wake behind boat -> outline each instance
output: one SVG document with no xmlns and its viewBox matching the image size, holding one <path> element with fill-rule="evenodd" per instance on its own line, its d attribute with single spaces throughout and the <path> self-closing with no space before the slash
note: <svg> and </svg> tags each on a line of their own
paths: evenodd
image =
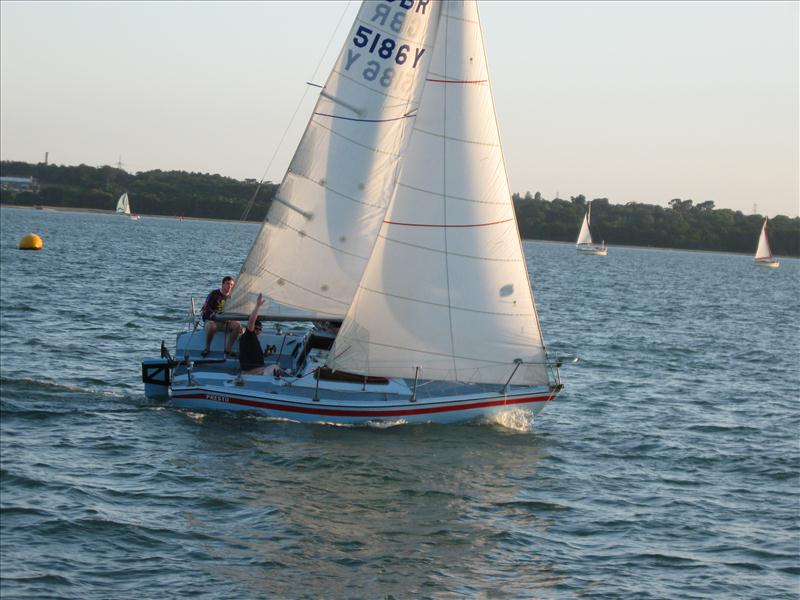
<svg viewBox="0 0 800 600">
<path fill-rule="evenodd" d="M 256 239 L 244 263 L 221 318 L 241 321 L 254 310 L 260 293 L 269 299 L 259 310 L 265 328 L 257 337 L 266 354 L 263 374 L 241 373 L 237 359 L 224 354 L 222 332 L 213 339 L 208 356 L 203 357 L 204 334 L 195 320 L 191 330 L 177 335 L 175 357 L 162 345 L 162 356 L 142 362 L 146 396 L 169 396 L 175 407 L 205 410 L 248 410 L 291 420 L 336 423 L 459 422 L 522 407 L 536 413 L 561 390 L 558 359 L 550 359 L 544 345 L 505 173 L 476 1 L 461 2 L 364 2 Z"/>
</svg>

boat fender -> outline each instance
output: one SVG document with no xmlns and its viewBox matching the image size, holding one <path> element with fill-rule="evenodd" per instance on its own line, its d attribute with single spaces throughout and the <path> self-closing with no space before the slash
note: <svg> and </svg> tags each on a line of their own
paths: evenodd
<svg viewBox="0 0 800 600">
<path fill-rule="evenodd" d="M 19 250 L 41 250 L 43 247 L 43 242 L 41 237 L 33 233 L 29 233 L 31 234 L 26 235 L 20 240 L 19 245 Z"/>
</svg>

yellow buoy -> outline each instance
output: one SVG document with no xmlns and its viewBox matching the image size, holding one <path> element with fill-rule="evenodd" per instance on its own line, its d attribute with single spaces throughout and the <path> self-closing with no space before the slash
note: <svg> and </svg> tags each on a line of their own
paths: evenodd
<svg viewBox="0 0 800 600">
<path fill-rule="evenodd" d="M 24 250 L 41 250 L 43 247 L 43 242 L 40 236 L 32 233 L 27 235 L 22 238 L 19 244 L 19 249 Z"/>
</svg>

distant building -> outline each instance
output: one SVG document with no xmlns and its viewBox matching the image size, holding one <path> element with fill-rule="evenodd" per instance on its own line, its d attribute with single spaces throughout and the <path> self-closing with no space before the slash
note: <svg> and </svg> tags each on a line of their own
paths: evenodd
<svg viewBox="0 0 800 600">
<path fill-rule="evenodd" d="M 38 191 L 38 184 L 34 177 L 0 177 L 0 189 L 15 191 Z"/>
</svg>

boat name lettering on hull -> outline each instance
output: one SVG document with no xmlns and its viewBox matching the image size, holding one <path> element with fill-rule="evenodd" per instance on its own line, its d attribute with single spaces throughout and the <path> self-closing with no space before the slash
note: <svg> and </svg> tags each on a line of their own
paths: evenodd
<svg viewBox="0 0 800 600">
<path fill-rule="evenodd" d="M 221 402 L 225 402 L 225 403 L 229 402 L 229 398 L 225 396 L 211 394 L 207 394 L 206 396 L 207 400 Z"/>
</svg>

